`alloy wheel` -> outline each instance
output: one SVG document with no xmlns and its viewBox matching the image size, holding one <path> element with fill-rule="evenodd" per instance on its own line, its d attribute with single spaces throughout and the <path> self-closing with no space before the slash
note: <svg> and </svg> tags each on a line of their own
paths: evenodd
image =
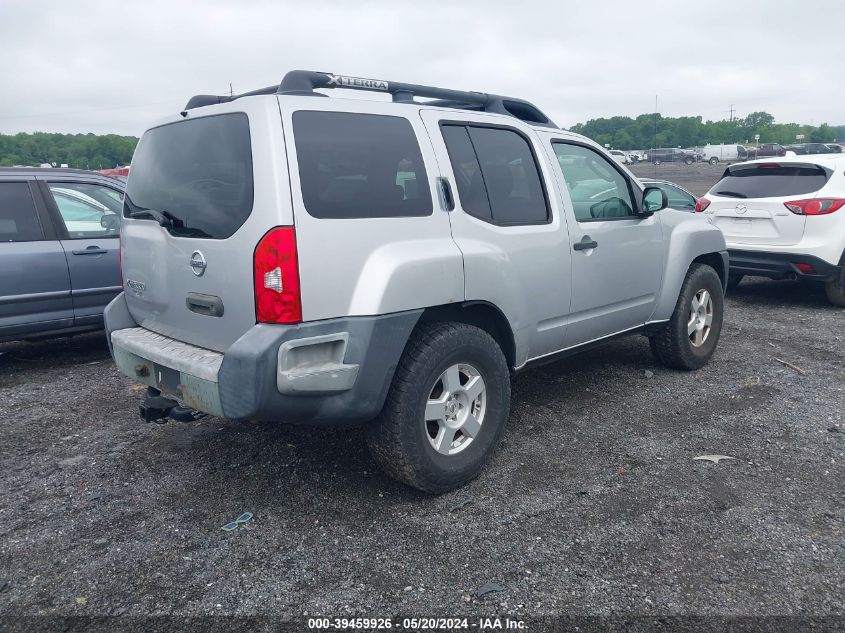
<svg viewBox="0 0 845 633">
<path fill-rule="evenodd" d="M 441 455 L 454 455 L 466 449 L 478 435 L 483 425 L 487 403 L 485 382 L 479 371 L 473 366 L 466 364 L 455 364 L 446 369 L 436 380 L 429 393 L 425 408 L 425 430 L 431 446 Z"/>
<path fill-rule="evenodd" d="M 714 304 L 711 294 L 706 289 L 702 289 L 695 293 L 691 302 L 688 323 L 688 333 L 691 344 L 695 347 L 701 347 L 707 339 L 710 333 L 713 317 Z"/>
</svg>

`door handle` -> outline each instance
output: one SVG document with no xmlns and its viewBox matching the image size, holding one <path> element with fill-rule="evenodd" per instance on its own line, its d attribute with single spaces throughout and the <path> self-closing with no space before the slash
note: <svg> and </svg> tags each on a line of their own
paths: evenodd
<svg viewBox="0 0 845 633">
<path fill-rule="evenodd" d="M 74 250 L 71 252 L 75 255 L 95 255 L 106 254 L 108 251 L 95 246 L 87 248 L 83 250 Z"/>
<path fill-rule="evenodd" d="M 590 238 L 590 236 L 586 235 L 582 237 L 581 241 L 574 244 L 573 247 L 574 250 L 579 251 L 587 250 L 597 248 L 598 243 Z"/>
<path fill-rule="evenodd" d="M 190 311 L 203 315 L 215 317 L 222 317 L 224 313 L 224 306 L 221 298 L 213 295 L 190 292 L 186 298 L 186 305 Z"/>
</svg>

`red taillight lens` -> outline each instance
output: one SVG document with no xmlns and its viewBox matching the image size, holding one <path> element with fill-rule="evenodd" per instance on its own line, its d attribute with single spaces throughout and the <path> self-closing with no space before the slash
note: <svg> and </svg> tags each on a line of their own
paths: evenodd
<svg viewBox="0 0 845 633">
<path fill-rule="evenodd" d="M 811 265 L 806 263 L 798 262 L 794 264 L 798 269 L 800 271 L 805 274 L 816 274 L 816 269 Z"/>
<path fill-rule="evenodd" d="M 256 321 L 260 323 L 275 323 L 288 324 L 297 323 L 302 320 L 302 312 L 295 231 L 293 227 L 276 227 L 263 236 L 256 247 L 254 255 L 254 281 Z"/>
<path fill-rule="evenodd" d="M 712 202 L 708 199 L 702 196 L 696 203 L 694 209 L 695 212 L 703 212 Z"/>
<path fill-rule="evenodd" d="M 824 215 L 832 213 L 845 206 L 845 199 L 825 198 L 815 198 L 813 199 L 807 199 L 785 202 L 784 205 L 793 213 L 799 215 Z"/>
</svg>

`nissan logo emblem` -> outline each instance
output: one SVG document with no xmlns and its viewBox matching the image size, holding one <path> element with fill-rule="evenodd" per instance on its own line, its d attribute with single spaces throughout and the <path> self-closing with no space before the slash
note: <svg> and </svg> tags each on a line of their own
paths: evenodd
<svg viewBox="0 0 845 633">
<path fill-rule="evenodd" d="M 202 276 L 207 268 L 206 260 L 202 252 L 197 250 L 192 253 L 189 263 L 192 271 L 196 276 Z"/>
</svg>

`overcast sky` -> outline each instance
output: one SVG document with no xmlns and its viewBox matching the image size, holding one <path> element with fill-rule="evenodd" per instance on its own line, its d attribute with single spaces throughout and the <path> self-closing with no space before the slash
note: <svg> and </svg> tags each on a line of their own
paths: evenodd
<svg viewBox="0 0 845 633">
<path fill-rule="evenodd" d="M 658 94 L 658 110 L 666 116 L 700 115 L 707 119 L 725 119 L 732 104 L 738 116 L 762 109 L 781 122 L 845 124 L 845 0 L 746 0 L 533 2 L 527 1 L 319 2 L 128 0 L 0 0 L 0 133 L 42 131 L 140 134 L 153 120 L 176 111 L 195 93 L 227 93 L 231 82 L 236 93 L 277 83 L 287 70 L 298 68 L 517 96 L 533 101 L 564 128 L 594 117 L 652 112 Z"/>
</svg>

